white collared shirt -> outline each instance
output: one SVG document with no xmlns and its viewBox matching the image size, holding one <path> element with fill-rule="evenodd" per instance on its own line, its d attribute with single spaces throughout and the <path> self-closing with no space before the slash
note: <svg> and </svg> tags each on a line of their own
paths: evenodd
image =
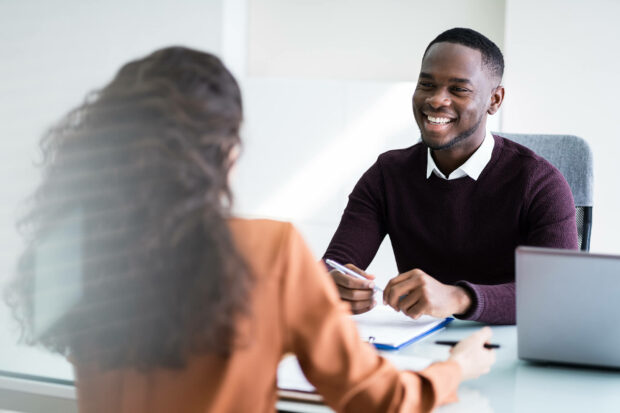
<svg viewBox="0 0 620 413">
<path fill-rule="evenodd" d="M 494 145 L 494 139 L 490 132 L 487 130 L 482 143 L 476 151 L 472 154 L 468 160 L 446 177 L 437 167 L 432 157 L 430 147 L 427 151 L 427 165 L 426 178 L 428 179 L 432 173 L 441 178 L 447 180 L 452 180 L 468 176 L 476 181 L 491 158 Z"/>
</svg>

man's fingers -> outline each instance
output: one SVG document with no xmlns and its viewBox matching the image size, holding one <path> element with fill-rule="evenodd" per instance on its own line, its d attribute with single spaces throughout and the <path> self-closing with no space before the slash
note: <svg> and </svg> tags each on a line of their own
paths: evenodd
<svg viewBox="0 0 620 413">
<path fill-rule="evenodd" d="M 344 266 L 363 276 L 368 279 L 375 279 L 375 276 L 371 274 L 369 274 L 363 270 L 359 268 L 353 264 L 349 263 Z"/>
<path fill-rule="evenodd" d="M 412 307 L 416 305 L 422 298 L 422 293 L 420 289 L 416 289 L 407 295 L 401 297 L 398 301 L 396 310 L 404 313 L 408 315 Z"/>
<path fill-rule="evenodd" d="M 362 314 L 367 312 L 371 310 L 374 308 L 374 304 L 369 307 L 365 308 L 361 310 L 351 310 L 352 314 L 356 315 L 358 314 Z"/>
<path fill-rule="evenodd" d="M 342 287 L 339 285 L 337 285 L 338 291 L 341 298 L 350 301 L 365 301 L 372 300 L 374 293 L 374 291 L 370 289 L 353 289 Z"/>
<path fill-rule="evenodd" d="M 386 286 L 385 290 L 387 290 L 391 288 L 395 285 L 397 285 L 405 280 L 409 279 L 412 275 L 409 273 L 403 273 L 389 280 Z"/>
<path fill-rule="evenodd" d="M 411 290 L 416 288 L 420 283 L 421 276 L 424 274 L 421 270 L 416 269 L 400 274 L 389 281 L 384 290 L 383 298 L 385 303 L 391 306 L 398 311 L 397 305 L 398 299 L 404 295 L 407 295 Z"/>
<path fill-rule="evenodd" d="M 371 300 L 359 301 L 346 301 L 350 304 L 351 310 L 354 314 L 357 314 L 369 311 L 371 309 L 372 309 L 375 303 L 373 299 L 369 299 Z"/>
<path fill-rule="evenodd" d="M 407 279 L 398 283 L 395 283 L 390 286 L 386 287 L 384 291 L 384 301 L 393 308 L 398 311 L 399 300 L 404 296 L 408 295 L 414 292 L 421 282 L 419 278 L 415 277 L 417 278 Z"/>
<path fill-rule="evenodd" d="M 330 274 L 334 280 L 335 283 L 340 286 L 351 289 L 365 289 L 372 288 L 375 284 L 369 280 L 360 279 L 344 274 L 337 270 L 331 270 Z"/>
<path fill-rule="evenodd" d="M 408 316 L 414 319 L 418 319 L 421 315 L 425 314 L 426 310 L 427 302 L 424 297 L 421 289 L 417 289 L 407 295 L 402 297 L 399 301 L 398 306 L 401 311 Z"/>
<path fill-rule="evenodd" d="M 418 300 L 415 304 L 407 309 L 408 310 L 403 310 L 403 313 L 412 318 L 417 320 L 420 317 L 426 313 L 426 303 L 422 300 Z"/>
</svg>

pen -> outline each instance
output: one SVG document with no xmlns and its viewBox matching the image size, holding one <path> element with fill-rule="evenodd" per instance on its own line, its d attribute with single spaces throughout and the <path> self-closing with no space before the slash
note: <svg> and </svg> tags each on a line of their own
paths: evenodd
<svg viewBox="0 0 620 413">
<path fill-rule="evenodd" d="M 454 346 L 459 342 L 457 341 L 443 340 L 442 340 L 435 341 L 435 344 L 444 345 Z M 496 349 L 500 348 L 500 344 L 493 344 L 485 343 L 483 348 L 490 349 Z"/>
<path fill-rule="evenodd" d="M 326 259 L 325 262 L 331 267 L 343 273 L 359 279 L 366 280 L 368 280 L 366 278 L 359 274 L 351 270 L 343 265 L 338 263 L 333 260 L 329 259 Z M 382 291 L 384 290 L 380 288 L 375 285 L 374 288 L 375 291 Z"/>
</svg>

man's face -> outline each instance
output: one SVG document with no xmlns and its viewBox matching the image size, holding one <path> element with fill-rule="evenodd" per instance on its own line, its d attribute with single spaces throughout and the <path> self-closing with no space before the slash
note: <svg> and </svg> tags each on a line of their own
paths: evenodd
<svg viewBox="0 0 620 413">
<path fill-rule="evenodd" d="M 499 82 L 482 63 L 482 57 L 480 51 L 458 44 L 440 42 L 431 46 L 423 60 L 417 85 L 413 97 L 413 106 L 414 116 L 421 132 L 423 142 L 433 150 L 441 150 L 456 148 L 475 150 L 481 142 L 485 133 L 487 113 L 494 113 L 498 108 L 492 108 L 492 95 Z"/>
</svg>

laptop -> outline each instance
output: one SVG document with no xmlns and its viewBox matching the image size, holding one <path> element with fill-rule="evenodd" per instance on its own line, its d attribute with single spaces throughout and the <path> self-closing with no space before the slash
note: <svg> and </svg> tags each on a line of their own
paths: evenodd
<svg viewBox="0 0 620 413">
<path fill-rule="evenodd" d="M 585 252 L 533 247 L 517 247 L 516 252 L 516 314 L 519 358 L 530 361 L 572 364 L 611 368 L 620 368 L 620 275 L 620 256 L 593 254 Z"/>
</svg>

